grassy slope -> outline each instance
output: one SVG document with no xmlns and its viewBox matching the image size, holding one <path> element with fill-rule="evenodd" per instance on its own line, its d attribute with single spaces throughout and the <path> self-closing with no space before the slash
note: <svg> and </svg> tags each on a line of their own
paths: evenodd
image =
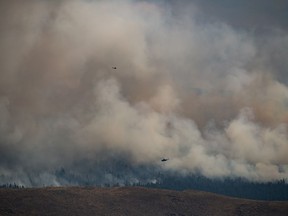
<svg viewBox="0 0 288 216">
<path fill-rule="evenodd" d="M 66 187 L 58 187 L 54 188 L 22 189 L 0 189 L 0 215 L 55 215 L 68 216 L 79 215 L 83 216 L 96 215 L 118 215 L 135 215 L 139 216 L 144 215 L 165 215 L 169 216 L 208 215 L 259 215 L 263 216 L 268 215 L 288 215 L 288 202 L 266 202 L 238 199 L 226 197 L 204 192 L 194 191 L 182 191 L 184 192 L 133 187 L 127 188 L 96 188 Z"/>
</svg>

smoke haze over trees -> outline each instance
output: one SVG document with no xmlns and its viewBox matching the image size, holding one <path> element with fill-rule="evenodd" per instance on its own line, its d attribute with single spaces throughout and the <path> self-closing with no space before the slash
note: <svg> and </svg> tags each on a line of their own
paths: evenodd
<svg viewBox="0 0 288 216">
<path fill-rule="evenodd" d="M 68 1 L 28 0 L 0 1 L 1 18 L 0 23 L 0 184 L 11 182 L 21 185 L 33 186 L 66 184 L 54 173 L 62 169 L 82 177 L 101 178 L 105 181 L 125 182 L 156 181 L 152 173 L 169 171 L 183 175 L 197 173 L 210 178 L 242 178 L 252 181 L 288 180 L 288 58 L 288 46 L 287 1 L 237 1 L 236 5 L 223 0 L 218 4 L 212 1 L 118 1 L 74 0 Z M 170 159 L 163 164 L 160 160 L 164 157 Z"/>
</svg>

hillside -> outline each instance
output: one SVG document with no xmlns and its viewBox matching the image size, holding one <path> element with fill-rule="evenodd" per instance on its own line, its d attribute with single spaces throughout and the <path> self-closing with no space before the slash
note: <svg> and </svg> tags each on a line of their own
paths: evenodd
<svg viewBox="0 0 288 216">
<path fill-rule="evenodd" d="M 288 202 L 276 202 L 258 201 L 239 199 L 227 197 L 205 192 L 195 191 L 175 191 L 134 187 L 113 188 L 73 187 L 56 187 L 52 188 L 14 189 L 0 189 L 0 215 L 60 215 L 64 216 L 83 215 L 87 216 L 92 215 L 139 215 L 137 216 L 146 215 L 184 216 L 193 215 L 219 215 L 223 216 L 228 215 L 259 215 L 263 216 L 268 215 L 281 215 L 286 216 L 288 212 Z"/>
</svg>

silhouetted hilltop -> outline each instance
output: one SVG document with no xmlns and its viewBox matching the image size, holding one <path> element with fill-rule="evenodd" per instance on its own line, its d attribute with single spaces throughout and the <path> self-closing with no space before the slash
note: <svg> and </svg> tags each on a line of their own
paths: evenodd
<svg viewBox="0 0 288 216">
<path fill-rule="evenodd" d="M 94 187 L 55 187 L 53 188 L 13 189 L 13 190 L 5 188 L 0 189 L 0 215 L 53 215 L 70 216 L 79 215 L 83 216 L 96 215 L 107 215 L 111 216 L 128 215 L 151 215 L 155 216 L 160 215 L 171 216 L 206 215 L 219 215 L 223 216 L 228 215 L 273 215 L 286 216 L 288 211 L 288 202 L 276 202 L 258 201 L 239 199 L 222 196 L 210 193 L 190 190 L 184 191 L 175 191 L 159 189 L 152 189 L 137 187 L 96 188 Z"/>
</svg>

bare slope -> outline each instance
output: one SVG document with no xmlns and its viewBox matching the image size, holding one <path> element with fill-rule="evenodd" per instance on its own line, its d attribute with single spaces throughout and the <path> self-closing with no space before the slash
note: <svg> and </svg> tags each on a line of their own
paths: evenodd
<svg viewBox="0 0 288 216">
<path fill-rule="evenodd" d="M 0 189 L 0 215 L 55 215 L 68 216 L 79 215 L 83 216 L 96 215 L 135 215 L 139 216 L 144 215 L 186 216 L 191 215 L 219 215 L 223 216 L 228 215 L 279 215 L 288 216 L 288 202 L 268 202 L 237 199 L 204 192 L 194 191 L 174 191 L 133 187 L 125 188 L 91 188 L 69 187 L 57 187 L 55 188 L 21 189 Z"/>
</svg>

